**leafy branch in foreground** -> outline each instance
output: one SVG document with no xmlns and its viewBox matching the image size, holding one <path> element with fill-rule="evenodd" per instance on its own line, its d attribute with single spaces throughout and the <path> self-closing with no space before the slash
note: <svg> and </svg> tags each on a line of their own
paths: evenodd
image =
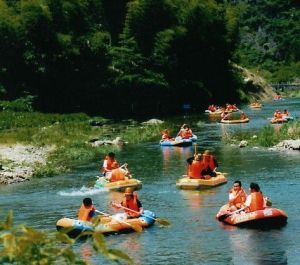
<svg viewBox="0 0 300 265">
<path fill-rule="evenodd" d="M 24 225 L 13 226 L 13 215 L 11 210 L 7 216 L 5 221 L 0 224 L 0 264 L 11 264 L 26 265 L 30 264 L 35 265 L 66 264 L 84 264 L 89 265 L 93 263 L 79 256 L 72 248 L 76 240 L 69 238 L 66 233 L 58 232 L 49 232 L 39 231 Z M 93 244 L 94 254 L 100 253 L 110 260 L 116 262 L 120 263 L 122 260 L 128 263 L 132 263 L 132 261 L 128 255 L 119 250 L 113 249 L 109 249 L 106 245 L 104 237 L 101 233 L 92 232 L 88 234 L 91 235 Z"/>
</svg>

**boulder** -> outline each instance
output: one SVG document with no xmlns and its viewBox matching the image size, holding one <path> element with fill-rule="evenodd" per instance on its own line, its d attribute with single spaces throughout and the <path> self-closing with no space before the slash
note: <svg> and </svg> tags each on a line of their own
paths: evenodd
<svg viewBox="0 0 300 265">
<path fill-rule="evenodd" d="M 245 140 L 243 140 L 239 143 L 239 147 L 242 148 L 247 146 L 248 144 L 249 143 Z"/>
<path fill-rule="evenodd" d="M 298 140 L 285 140 L 279 143 L 275 146 L 277 149 L 294 150 L 300 150 L 300 139 L 296 139 Z"/>
<path fill-rule="evenodd" d="M 142 122 L 143 125 L 155 125 L 164 123 L 164 121 L 157 119 L 151 119 L 145 122 Z"/>
</svg>

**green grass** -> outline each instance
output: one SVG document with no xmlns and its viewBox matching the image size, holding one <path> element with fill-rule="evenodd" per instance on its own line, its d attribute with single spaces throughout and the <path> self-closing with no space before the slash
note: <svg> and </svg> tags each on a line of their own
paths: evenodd
<svg viewBox="0 0 300 265">
<path fill-rule="evenodd" d="M 273 146 L 277 144 L 281 141 L 289 139 L 295 140 L 300 138 L 300 121 L 291 121 L 287 123 L 279 126 L 273 126 L 269 125 L 256 132 L 249 131 L 243 132 L 235 132 L 237 133 L 223 135 L 222 140 L 226 143 L 231 143 L 238 144 L 242 140 L 247 140 L 250 147 L 251 146 L 258 146 L 269 147 Z"/>
<path fill-rule="evenodd" d="M 35 112 L 22 112 L 2 111 L 0 114 L 0 143 L 5 144 L 14 144 L 18 143 L 36 146 L 54 146 L 53 151 L 49 154 L 47 165 L 36 165 L 35 176 L 50 176 L 67 171 L 73 167 L 103 157 L 108 152 L 112 151 L 117 153 L 119 149 L 117 146 L 110 145 L 97 147 L 93 147 L 88 141 L 92 139 L 109 140 L 113 140 L 118 136 L 130 144 L 135 144 L 151 140 L 160 139 L 160 133 L 162 129 L 168 128 L 175 133 L 174 125 L 169 124 L 155 125 L 141 125 L 134 121 L 127 121 L 114 123 L 101 117 L 90 117 L 84 113 L 74 114 L 66 114 L 62 115 L 56 114 L 47 114 Z M 90 126 L 91 120 L 106 123 L 102 126 Z"/>
</svg>

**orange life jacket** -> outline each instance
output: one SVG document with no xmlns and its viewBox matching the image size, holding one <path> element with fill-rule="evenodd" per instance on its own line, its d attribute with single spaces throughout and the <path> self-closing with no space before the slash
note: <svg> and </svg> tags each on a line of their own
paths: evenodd
<svg viewBox="0 0 300 265">
<path fill-rule="evenodd" d="M 110 181 L 112 182 L 121 180 L 125 180 L 126 171 L 125 171 L 120 168 L 115 168 L 117 169 L 113 169 L 111 172 L 111 176 Z"/>
<path fill-rule="evenodd" d="M 106 168 L 102 168 L 102 172 L 105 173 L 107 171 L 109 171 L 115 168 L 116 167 L 113 167 L 114 162 L 116 166 L 117 165 L 118 165 L 117 161 L 114 159 L 112 159 L 108 156 L 106 156 L 104 160 L 108 161 L 107 162 L 107 164 Z"/>
<path fill-rule="evenodd" d="M 257 211 L 255 210 L 260 210 L 264 209 L 264 201 L 263 194 L 260 192 L 252 192 L 251 195 L 251 201 L 249 209 L 250 212 Z"/>
<path fill-rule="evenodd" d="M 123 206 L 137 212 L 140 210 L 137 203 L 137 195 L 134 193 L 130 200 L 126 200 L 126 198 L 124 198 L 122 202 L 122 206 Z M 129 215 L 131 217 L 136 218 L 140 216 L 140 214 L 139 213 L 135 213 L 126 209 L 124 209 L 127 215 Z"/>
<path fill-rule="evenodd" d="M 181 135 L 182 139 L 188 139 L 192 137 L 193 135 L 191 130 L 189 129 L 188 131 L 184 130 L 181 130 L 179 134 L 180 137 Z"/>
<path fill-rule="evenodd" d="M 165 133 L 163 133 L 162 136 L 162 140 L 166 140 L 171 139 L 171 136 L 169 134 Z"/>
<path fill-rule="evenodd" d="M 210 154 L 208 158 L 207 156 L 208 155 L 204 156 L 203 161 L 204 165 L 204 169 L 207 169 L 208 167 L 212 170 L 214 170 L 216 167 L 214 160 L 214 157 L 211 155 Z"/>
<path fill-rule="evenodd" d="M 189 177 L 196 179 L 200 179 L 201 177 L 201 173 L 204 168 L 204 165 L 202 161 L 197 161 L 195 159 L 189 167 L 189 171 L 188 173 Z"/>
<path fill-rule="evenodd" d="M 231 206 L 234 206 L 232 205 L 240 207 L 246 200 L 247 196 L 245 191 L 243 190 L 245 189 L 241 189 L 242 192 L 232 201 L 228 204 Z M 235 193 L 233 189 L 231 192 L 234 193 Z"/>
<path fill-rule="evenodd" d="M 95 207 L 92 205 L 88 207 L 86 207 L 83 203 L 78 211 L 78 219 L 84 221 L 89 221 L 93 218 L 89 216 L 89 215 L 91 211 L 95 211 Z"/>
<path fill-rule="evenodd" d="M 278 119 L 282 119 L 282 115 L 281 112 L 276 112 L 275 114 L 275 118 Z"/>
</svg>

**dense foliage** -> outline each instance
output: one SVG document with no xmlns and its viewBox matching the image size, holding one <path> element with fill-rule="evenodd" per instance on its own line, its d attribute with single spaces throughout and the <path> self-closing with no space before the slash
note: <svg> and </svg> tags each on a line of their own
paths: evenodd
<svg viewBox="0 0 300 265">
<path fill-rule="evenodd" d="M 239 60 L 246 67 L 256 68 L 259 73 L 264 75 L 273 82 L 280 82 L 293 81 L 299 79 L 300 73 L 300 2 L 296 0 L 235 0 L 229 2 L 234 6 L 240 10 L 240 45 L 236 52 L 236 56 L 235 61 Z"/>
<path fill-rule="evenodd" d="M 239 79 L 235 77 L 229 62 L 234 51 L 237 35 L 238 16 L 235 8 L 212 0 L 178 0 L 174 1 L 164 0 L 114 0 L 0 0 L 0 93 L 4 93 L 4 99 L 14 99 L 21 96 L 26 92 L 35 97 L 35 108 L 44 111 L 81 111 L 122 116 L 163 114 L 181 111 L 183 103 L 190 103 L 193 109 L 202 108 L 209 102 L 232 101 L 238 98 L 237 90 Z"/>
<path fill-rule="evenodd" d="M 230 64 L 232 61 L 257 70 L 273 81 L 293 80 L 299 76 L 300 13 L 299 1 L 293 0 L 183 0 L 7 0 L 0 0 L 0 93 L 4 96 L 3 100 L 11 100 L 28 94 L 34 96 L 35 109 L 56 112 L 82 112 L 118 116 L 143 116 L 170 114 L 182 111 L 183 104 L 190 104 L 193 110 L 203 109 L 210 103 L 221 103 L 237 101 L 241 91 L 246 89 Z"/>
</svg>

